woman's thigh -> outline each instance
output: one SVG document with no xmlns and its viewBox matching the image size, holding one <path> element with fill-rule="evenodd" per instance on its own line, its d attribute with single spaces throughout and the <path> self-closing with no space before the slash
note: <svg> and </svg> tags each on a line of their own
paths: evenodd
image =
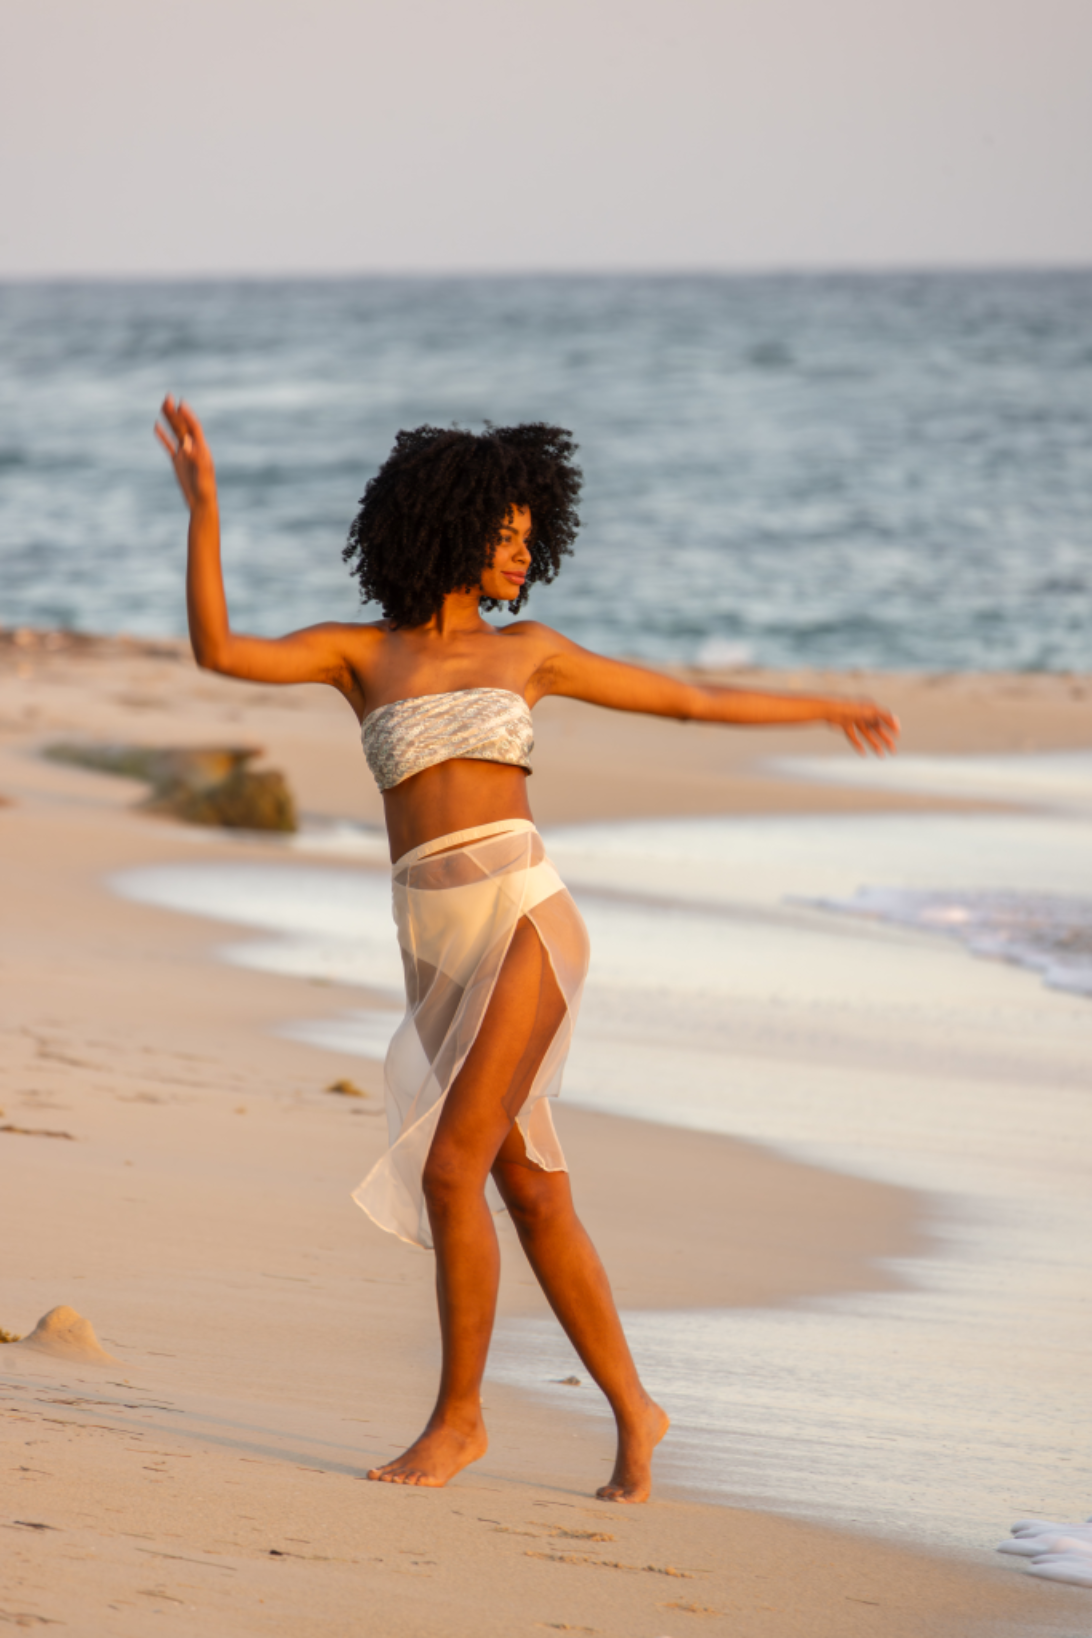
<svg viewBox="0 0 1092 1638">
<path fill-rule="evenodd" d="M 565 1003 L 539 935 L 526 916 L 517 925 L 475 1041 L 447 1095 L 426 1164 L 426 1174 L 447 1173 L 483 1187 L 497 1156 L 529 1165 L 515 1121 L 550 1044 L 565 1016 Z"/>
</svg>

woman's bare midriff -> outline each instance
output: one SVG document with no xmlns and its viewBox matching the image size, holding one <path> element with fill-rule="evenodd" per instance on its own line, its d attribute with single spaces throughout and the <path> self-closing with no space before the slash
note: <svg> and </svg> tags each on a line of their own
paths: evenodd
<svg viewBox="0 0 1092 1638">
<path fill-rule="evenodd" d="M 392 862 L 417 847 L 452 833 L 508 819 L 532 819 L 527 797 L 527 775 L 523 768 L 471 759 L 453 759 L 421 771 L 383 794 Z"/>
</svg>

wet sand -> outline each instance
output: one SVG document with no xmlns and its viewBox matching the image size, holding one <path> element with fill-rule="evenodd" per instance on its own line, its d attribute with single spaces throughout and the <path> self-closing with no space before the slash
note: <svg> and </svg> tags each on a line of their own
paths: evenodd
<svg viewBox="0 0 1092 1638">
<path fill-rule="evenodd" d="M 150 1611 L 170 1612 L 180 1630 L 208 1633 L 530 1634 L 554 1629 L 623 1635 L 1075 1632 L 1088 1619 L 1087 1593 L 1032 1583 L 989 1555 L 934 1555 L 764 1515 L 667 1498 L 630 1511 L 594 1501 L 612 1454 L 601 1429 L 490 1383 L 485 1397 L 493 1447 L 484 1461 L 442 1493 L 370 1486 L 359 1476 L 419 1432 L 436 1376 L 432 1262 L 373 1230 L 348 1197 L 385 1140 L 376 1066 L 273 1036 L 284 1019 L 319 1018 L 360 1002 L 360 992 L 216 964 L 224 926 L 122 901 L 104 885 L 109 872 L 139 864 L 270 856 L 272 844 L 184 829 L 134 811 L 143 786 L 42 762 L 40 745 L 75 735 L 157 744 L 259 743 L 292 780 L 305 814 L 378 823 L 380 811 L 346 706 L 325 689 L 263 690 L 197 674 L 180 645 L 105 644 L 56 649 L 0 642 L 0 865 L 1 1115 L 4 1177 L 0 1327 L 25 1333 L 56 1303 L 88 1315 L 116 1365 L 18 1347 L 0 1352 L 6 1430 L 0 1613 L 19 1624 L 52 1619 L 87 1634 L 145 1633 Z M 925 1205 L 909 1192 L 821 1171 L 749 1144 L 564 1108 L 558 1114 L 579 1200 L 627 1309 L 774 1304 L 805 1294 L 879 1288 L 892 1277 L 880 1263 L 928 1245 Z M 769 756 L 840 750 L 824 732 L 720 732 L 548 703 L 535 715 L 539 746 L 531 799 L 542 822 L 679 812 L 784 812 L 951 803 L 780 780 L 762 766 Z M 768 684 L 875 694 L 904 715 L 908 750 L 1006 750 L 1087 746 L 1092 730 L 1079 678 L 814 679 L 798 674 Z M 506 1230 L 503 1313 L 541 1312 L 541 1302 Z M 372 1095 L 353 1100 L 323 1090 L 343 1076 Z M 650 1223 L 643 1180 L 656 1171 L 657 1217 Z"/>
</svg>

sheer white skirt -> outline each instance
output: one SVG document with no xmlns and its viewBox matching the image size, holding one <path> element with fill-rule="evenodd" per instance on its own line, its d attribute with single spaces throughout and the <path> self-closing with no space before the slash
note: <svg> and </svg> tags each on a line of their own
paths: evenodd
<svg viewBox="0 0 1092 1638">
<path fill-rule="evenodd" d="M 352 1195 L 354 1200 L 380 1227 L 423 1249 L 433 1245 L 422 1186 L 423 1170 L 445 1099 L 479 1031 L 517 924 L 526 916 L 538 933 L 565 1004 L 565 1015 L 548 1047 L 516 1119 L 530 1159 L 547 1171 L 567 1170 L 547 1101 L 558 1094 L 588 965 L 588 939 L 582 918 L 547 855 L 541 838 L 530 820 L 508 820 L 443 836 L 404 855 L 392 868 L 393 912 L 405 970 L 407 1011 L 393 1038 L 385 1062 L 385 1086 L 390 1148 Z M 486 1194 L 494 1211 L 504 1209 L 491 1179 Z"/>
</svg>

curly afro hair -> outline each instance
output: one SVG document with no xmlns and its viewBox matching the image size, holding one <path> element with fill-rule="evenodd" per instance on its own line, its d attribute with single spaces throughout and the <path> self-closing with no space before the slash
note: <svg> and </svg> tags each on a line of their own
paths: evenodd
<svg viewBox="0 0 1092 1638">
<path fill-rule="evenodd" d="M 424 426 L 398 433 L 392 454 L 367 485 L 343 553 L 360 582 L 362 602 L 377 601 L 394 627 L 421 626 L 438 612 L 448 592 L 477 585 L 492 559 L 500 529 L 511 507 L 527 507 L 531 512 L 530 567 L 518 597 L 506 603 L 510 613 L 518 614 L 533 583 L 552 581 L 573 544 L 580 521 L 576 509 L 582 475 L 572 458 L 577 447 L 567 430 L 538 422 L 497 428 L 488 423 L 484 433 Z M 483 607 L 494 609 L 501 605 L 494 599 L 483 599 Z"/>
</svg>

